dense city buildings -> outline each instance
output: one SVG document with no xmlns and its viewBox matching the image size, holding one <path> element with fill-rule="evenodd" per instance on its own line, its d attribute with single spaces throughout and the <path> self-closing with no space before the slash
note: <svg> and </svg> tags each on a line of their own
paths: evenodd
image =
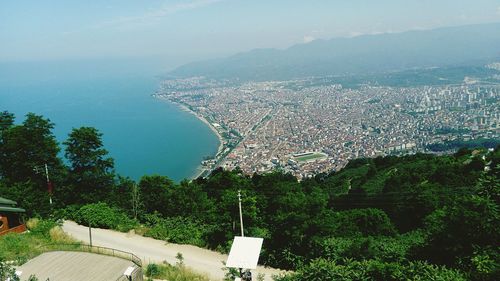
<svg viewBox="0 0 500 281">
<path fill-rule="evenodd" d="M 500 135 L 500 85 L 477 84 L 472 81 L 459 85 L 409 87 L 401 88 L 365 85 L 358 88 L 344 88 L 339 84 L 328 83 L 311 85 L 308 80 L 301 80 L 274 82 L 252 82 L 239 85 L 200 78 L 165 81 L 155 96 L 183 105 L 207 121 L 222 137 L 223 145 L 216 158 L 203 162 L 208 170 L 219 166 L 228 169 L 240 168 L 247 173 L 257 173 L 280 169 L 293 174 L 300 179 L 324 172 L 335 171 L 345 166 L 350 158 L 373 157 L 394 154 L 425 152 L 431 144 L 455 140 L 468 140 L 482 138 L 498 139 Z"/>
</svg>

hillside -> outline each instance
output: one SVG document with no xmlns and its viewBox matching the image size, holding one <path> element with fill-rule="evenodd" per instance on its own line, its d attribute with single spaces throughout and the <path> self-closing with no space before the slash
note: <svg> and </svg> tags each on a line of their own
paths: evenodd
<svg viewBox="0 0 500 281">
<path fill-rule="evenodd" d="M 214 78 L 218 78 L 250 80 L 280 80 L 313 76 L 364 74 L 420 68 L 478 64 L 494 61 L 500 57 L 500 23 L 485 24 L 443 28 L 431 30 L 422 30 L 399 33 L 393 33 L 370 35 L 365 35 L 349 38 L 336 38 L 329 40 L 316 40 L 306 44 L 298 44 L 284 50 L 272 49 L 259 49 L 235 55 L 227 58 L 190 63 L 179 67 L 170 73 L 173 77 L 181 77 L 204 76 Z"/>
<path fill-rule="evenodd" d="M 13 115 L 3 112 L 0 124 L 0 195 L 16 201 L 31 216 L 71 219 L 81 224 L 127 232 L 133 230 L 146 236 L 174 243 L 187 244 L 228 252 L 233 237 L 239 235 L 238 193 L 241 192 L 245 235 L 265 238 L 260 264 L 286 269 L 293 269 L 296 273 L 278 280 L 409 280 L 482 280 L 497 280 L 500 273 L 500 254 L 498 248 L 500 221 L 500 147 L 490 151 L 483 148 L 458 150 L 455 154 L 441 156 L 420 154 L 397 157 L 393 156 L 351 160 L 345 168 L 335 173 L 323 174 L 300 182 L 293 176 L 280 171 L 264 174 L 245 175 L 238 169 L 231 171 L 217 169 L 206 178 L 175 183 L 163 175 L 144 175 L 138 182 L 114 173 L 112 160 L 102 146 L 101 135 L 96 129 L 88 127 L 74 128 L 65 143 L 65 162 L 60 157 L 60 148 L 52 132 L 53 124 L 41 116 L 29 114 L 21 125 L 13 125 Z M 54 189 L 52 195 L 54 204 L 50 205 L 45 175 L 37 173 L 32 163 L 49 162 Z"/>
</svg>

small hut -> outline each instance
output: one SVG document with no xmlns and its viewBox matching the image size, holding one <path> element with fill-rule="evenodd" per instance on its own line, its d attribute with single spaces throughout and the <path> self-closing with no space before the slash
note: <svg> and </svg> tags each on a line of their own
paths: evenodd
<svg viewBox="0 0 500 281">
<path fill-rule="evenodd" d="M 16 207 L 17 203 L 14 201 L 4 198 L 0 197 L 0 235 L 3 235 L 12 232 L 20 233 L 26 231 L 26 227 L 22 220 L 22 216 L 25 212 L 25 210 L 21 208 Z"/>
</svg>

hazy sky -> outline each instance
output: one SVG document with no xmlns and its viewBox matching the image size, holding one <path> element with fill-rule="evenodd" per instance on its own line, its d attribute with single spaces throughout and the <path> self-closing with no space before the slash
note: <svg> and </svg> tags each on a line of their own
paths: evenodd
<svg viewBox="0 0 500 281">
<path fill-rule="evenodd" d="M 177 63 L 193 60 L 224 56 L 255 48 L 285 48 L 294 44 L 309 41 L 314 39 L 382 32 L 396 32 L 408 30 L 500 21 L 500 0 L 324 0 L 305 0 L 301 1 L 287 0 L 88 0 L 81 1 L 60 0 L 0 0 L 0 61 L 75 59 L 121 57 L 157 57 Z"/>
</svg>

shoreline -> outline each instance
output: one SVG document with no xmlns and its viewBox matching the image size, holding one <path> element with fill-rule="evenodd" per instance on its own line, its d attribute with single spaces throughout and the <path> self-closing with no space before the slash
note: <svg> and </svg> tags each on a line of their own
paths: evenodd
<svg viewBox="0 0 500 281">
<path fill-rule="evenodd" d="M 212 124 L 204 117 L 200 114 L 190 109 L 186 105 L 161 96 L 154 96 L 161 100 L 169 102 L 178 106 L 181 110 L 189 113 L 195 116 L 199 120 L 205 124 L 215 135 L 219 141 L 219 145 L 216 153 L 214 156 L 215 159 L 223 151 L 224 147 L 224 143 L 225 139 L 222 136 Z M 193 180 L 199 177 L 209 169 L 204 168 L 200 161 L 200 163 L 196 169 L 195 173 L 188 179 Z"/>
</svg>

